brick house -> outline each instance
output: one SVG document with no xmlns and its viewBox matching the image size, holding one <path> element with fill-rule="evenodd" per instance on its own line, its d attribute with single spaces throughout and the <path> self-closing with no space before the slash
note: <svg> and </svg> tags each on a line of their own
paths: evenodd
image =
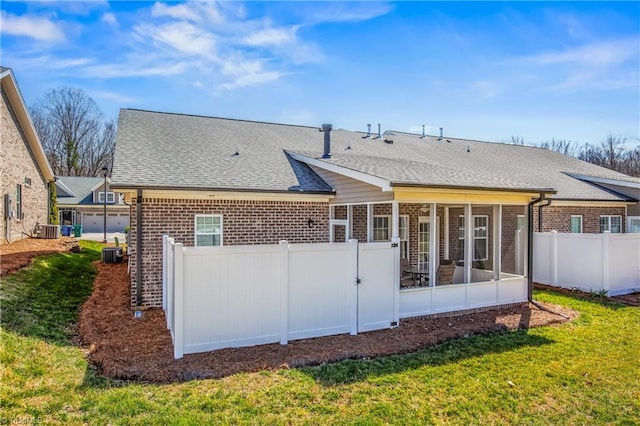
<svg viewBox="0 0 640 426">
<path fill-rule="evenodd" d="M 132 305 L 159 306 L 162 302 L 162 234 L 167 234 L 188 246 L 261 244 L 344 241 L 350 238 L 365 242 L 400 240 L 400 257 L 407 259 L 408 264 L 436 276 L 437 266 L 446 258 L 456 262 L 453 284 L 498 280 L 504 277 L 525 277 L 531 262 L 527 255 L 528 227 L 586 232 L 625 232 L 630 211 L 637 209 L 640 180 L 544 149 L 398 132 L 370 133 L 300 126 L 124 109 L 120 112 L 111 185 L 131 204 L 131 253 Z"/>
<path fill-rule="evenodd" d="M 106 232 L 123 232 L 125 227 L 129 226 L 130 207 L 124 201 L 124 197 L 110 189 L 110 178 L 106 178 L 106 195 L 105 190 L 104 177 L 99 177 L 58 176 L 56 182 L 59 213 L 59 221 L 61 225 L 82 225 L 83 232 L 104 232 L 104 212 L 105 196 L 107 213 Z"/>
<path fill-rule="evenodd" d="M 2 98 L 1 102 L 2 132 L 0 155 L 0 189 L 3 199 L 0 205 L 0 225 L 1 243 L 9 243 L 32 235 L 37 224 L 48 224 L 49 187 L 54 181 L 54 176 L 32 122 L 11 68 L 0 67 L 0 71 Z"/>
</svg>

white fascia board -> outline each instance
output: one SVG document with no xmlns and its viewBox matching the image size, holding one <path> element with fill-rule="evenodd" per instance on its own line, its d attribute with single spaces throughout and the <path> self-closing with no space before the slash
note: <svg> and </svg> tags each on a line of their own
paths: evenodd
<svg viewBox="0 0 640 426">
<path fill-rule="evenodd" d="M 100 182 L 99 182 L 90 189 L 91 192 L 93 192 L 97 190 L 98 188 L 104 184 L 104 177 L 102 177 Z M 107 177 L 107 184 L 110 184 L 111 182 L 111 181 L 110 177 Z M 106 191 L 109 192 L 111 191 Z"/>
<path fill-rule="evenodd" d="M 77 197 L 77 194 L 76 194 L 58 178 L 57 180 L 56 178 L 55 184 L 62 189 L 65 193 L 66 194 L 71 197 Z"/>
<path fill-rule="evenodd" d="M 598 183 L 614 185 L 633 188 L 640 189 L 640 182 L 631 182 L 613 179 L 596 177 L 587 175 L 583 175 L 571 173 L 565 173 L 572 177 L 580 180 Z"/>
<path fill-rule="evenodd" d="M 382 191 L 392 191 L 391 181 L 382 178 L 333 164 L 287 151 L 288 154 L 292 156 L 295 160 L 338 174 L 375 186 L 381 188 Z"/>
</svg>

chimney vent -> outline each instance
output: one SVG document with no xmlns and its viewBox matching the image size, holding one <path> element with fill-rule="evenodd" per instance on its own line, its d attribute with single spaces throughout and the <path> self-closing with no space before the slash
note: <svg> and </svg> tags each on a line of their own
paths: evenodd
<svg viewBox="0 0 640 426">
<path fill-rule="evenodd" d="M 442 140 L 443 138 L 443 127 L 441 127 L 439 128 L 440 132 L 440 136 L 439 136 L 438 140 Z"/>
<path fill-rule="evenodd" d="M 381 125 L 382 124 L 378 123 L 378 132 L 376 138 L 376 139 L 380 139 L 382 138 L 381 129 Z"/>
<path fill-rule="evenodd" d="M 331 147 L 330 134 L 332 129 L 332 125 L 330 124 L 322 124 L 320 131 L 324 133 L 324 150 L 322 158 L 331 158 Z"/>
<path fill-rule="evenodd" d="M 425 129 L 425 125 L 422 125 L 422 134 L 420 138 L 425 138 L 426 136 Z"/>
<path fill-rule="evenodd" d="M 371 136 L 371 124 L 367 124 L 368 130 L 367 129 L 367 134 L 364 136 L 362 136 L 363 139 L 370 138 Z"/>
</svg>

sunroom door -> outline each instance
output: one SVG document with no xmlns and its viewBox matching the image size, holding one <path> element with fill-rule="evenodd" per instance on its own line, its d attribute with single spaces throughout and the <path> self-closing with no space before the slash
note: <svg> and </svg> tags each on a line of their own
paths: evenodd
<svg viewBox="0 0 640 426">
<path fill-rule="evenodd" d="M 430 246 L 430 218 L 426 216 L 419 217 L 418 230 L 418 266 L 424 268 L 429 268 L 429 260 L 431 247 Z M 436 225 L 436 248 L 439 244 L 439 218 L 437 218 Z"/>
</svg>

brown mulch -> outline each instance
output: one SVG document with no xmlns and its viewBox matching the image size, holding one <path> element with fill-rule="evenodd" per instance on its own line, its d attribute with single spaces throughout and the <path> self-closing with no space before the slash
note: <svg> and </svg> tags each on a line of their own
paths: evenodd
<svg viewBox="0 0 640 426">
<path fill-rule="evenodd" d="M 269 344 L 246 348 L 234 348 L 187 355 L 178 360 L 173 360 L 173 347 L 163 311 L 159 309 L 144 310 L 142 318 L 135 318 L 130 306 L 129 278 L 126 272 L 127 264 L 106 264 L 95 262 L 100 274 L 96 278 L 94 292 L 82 308 L 78 325 L 80 337 L 88 349 L 88 357 L 100 373 L 114 379 L 154 382 L 169 382 L 223 377 L 240 372 L 252 372 L 267 369 L 292 368 L 350 359 L 363 359 L 386 355 L 407 353 L 421 350 L 458 337 L 536 327 L 565 322 L 566 318 L 537 308 L 529 304 L 452 317 L 402 320 L 399 328 L 364 333 L 355 336 L 342 335 L 294 341 L 287 345 Z M 547 305 L 553 310 L 573 319 L 578 314 L 564 307 Z"/>
<path fill-rule="evenodd" d="M 34 257 L 46 254 L 68 251 L 75 251 L 79 250 L 78 242 L 75 238 L 69 237 L 63 237 L 56 239 L 25 238 L 9 244 L 4 244 L 0 245 L 0 276 L 5 276 L 15 272 L 20 269 L 31 264 Z"/>
</svg>

